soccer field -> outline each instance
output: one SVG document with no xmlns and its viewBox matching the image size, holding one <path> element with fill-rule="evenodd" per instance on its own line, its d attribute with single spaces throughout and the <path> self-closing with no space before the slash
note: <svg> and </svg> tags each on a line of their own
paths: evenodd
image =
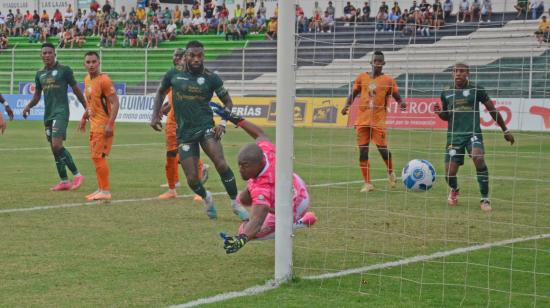
<svg viewBox="0 0 550 308">
<path fill-rule="evenodd" d="M 532 240 L 370 271 L 338 278 L 309 280 L 309 276 L 355 268 L 486 243 L 550 233 L 550 133 L 515 132 L 517 144 L 510 147 L 498 132 L 484 132 L 490 178 L 493 213 L 487 214 L 479 210 L 479 192 L 472 161 L 468 159 L 459 173 L 460 205 L 452 209 L 446 204 L 447 188 L 442 176 L 445 135 L 443 131 L 413 130 L 392 130 L 389 139 L 397 174 L 408 159 L 421 158 L 432 162 L 439 176 L 433 189 L 425 193 L 406 192 L 401 185 L 394 189 L 387 188 L 384 162 L 373 147 L 370 154 L 376 190 L 367 194 L 359 193 L 361 184 L 354 130 L 347 129 L 295 128 L 295 169 L 310 186 L 312 209 L 318 216 L 318 223 L 310 229 L 297 231 L 294 244 L 295 280 L 273 291 L 213 304 L 227 307 L 332 306 L 483 306 L 550 307 L 550 239 Z M 187 185 L 177 190 L 182 197 L 172 201 L 158 201 L 155 197 L 165 191 L 158 185 L 164 183 L 164 137 L 144 124 L 118 124 L 110 160 L 113 201 L 109 203 L 84 203 L 84 196 L 96 189 L 95 175 L 87 146 L 87 135 L 76 134 L 76 123 L 71 121 L 66 145 L 87 180 L 78 191 L 50 193 L 49 188 L 58 181 L 53 159 L 45 139 L 41 122 L 14 121 L 0 140 L 1 175 L 0 180 L 0 306 L 169 306 L 262 284 L 273 277 L 274 241 L 251 242 L 236 254 L 225 255 L 219 231 L 236 232 L 240 221 L 232 214 L 217 172 L 211 170 L 207 188 L 215 193 L 219 216 L 215 222 L 207 218 L 202 205 L 194 203 Z M 251 141 L 243 131 L 231 128 L 224 138 L 226 157 L 237 175 L 236 155 L 240 146 Z M 274 129 L 266 129 L 274 141 Z"/>
</svg>

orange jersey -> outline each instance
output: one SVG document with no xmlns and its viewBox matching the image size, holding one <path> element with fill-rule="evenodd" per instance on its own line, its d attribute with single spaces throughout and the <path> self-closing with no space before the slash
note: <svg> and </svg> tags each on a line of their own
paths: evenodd
<svg viewBox="0 0 550 308">
<path fill-rule="evenodd" d="M 389 96 L 395 93 L 398 93 L 398 87 L 395 80 L 391 77 L 387 75 L 383 75 L 373 78 L 367 73 L 360 73 L 354 82 L 353 91 L 361 91 L 361 95 L 359 101 L 359 111 L 355 123 L 356 126 L 371 126 L 381 128 L 386 128 L 386 109 Z"/>
<path fill-rule="evenodd" d="M 91 132 L 96 133 L 103 133 L 106 126 L 110 120 L 111 106 L 107 101 L 107 97 L 116 94 L 116 92 L 112 82 L 108 75 L 102 73 L 92 79 L 87 75 L 84 80 L 85 86 L 85 94 L 88 107 L 90 111 Z"/>
<path fill-rule="evenodd" d="M 169 151 L 177 150 L 177 141 L 176 132 L 177 124 L 175 120 L 174 110 L 173 103 L 172 94 L 172 90 L 170 90 L 167 95 L 168 101 L 170 105 L 171 109 L 167 115 L 165 130 L 166 150 Z"/>
</svg>

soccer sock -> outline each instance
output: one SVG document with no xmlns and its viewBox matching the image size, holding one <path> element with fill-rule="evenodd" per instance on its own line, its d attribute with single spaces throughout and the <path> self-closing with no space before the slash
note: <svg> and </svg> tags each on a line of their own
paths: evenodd
<svg viewBox="0 0 550 308">
<path fill-rule="evenodd" d="M 109 191 L 110 189 L 109 176 L 109 169 L 105 158 L 93 158 L 93 160 L 96 170 L 96 174 L 98 186 L 101 191 Z"/>
<path fill-rule="evenodd" d="M 54 156 L 56 166 L 58 174 L 62 182 L 63 181 L 68 181 L 68 177 L 67 174 L 65 161 L 62 156 L 62 151 L 60 151 L 58 152 L 53 154 Z"/>
<path fill-rule="evenodd" d="M 372 182 L 371 181 L 370 172 L 370 161 L 368 160 L 360 160 L 360 166 L 361 172 L 365 182 L 368 183 Z"/>
<path fill-rule="evenodd" d="M 446 179 L 449 186 L 453 191 L 457 191 L 458 189 L 458 184 L 457 177 L 455 176 L 447 176 Z"/>
<path fill-rule="evenodd" d="M 65 148 L 63 147 L 61 151 L 60 151 L 63 157 L 64 161 L 66 165 L 73 174 L 74 175 L 78 175 L 78 170 L 73 160 L 72 156 L 69 151 Z"/>
<path fill-rule="evenodd" d="M 191 189 L 195 194 L 200 196 L 204 199 L 206 199 L 206 191 L 204 187 L 200 181 L 195 182 L 197 183 L 189 183 L 188 181 L 188 184 Z"/>
<path fill-rule="evenodd" d="M 165 168 L 168 185 L 170 189 L 175 189 L 175 185 L 177 181 L 178 175 L 178 160 L 177 156 L 168 156 L 167 154 Z"/>
<path fill-rule="evenodd" d="M 386 160 L 384 160 L 385 163 L 387 167 L 388 174 L 394 173 L 393 172 L 393 165 L 391 155 L 388 156 L 390 157 Z"/>
<path fill-rule="evenodd" d="M 235 200 L 238 193 L 237 185 L 236 184 L 236 180 L 231 168 L 228 168 L 224 173 L 220 173 L 220 176 L 222 180 L 222 182 L 231 200 Z"/>
<path fill-rule="evenodd" d="M 481 198 L 488 198 L 489 190 L 489 175 L 487 167 L 485 167 L 482 169 L 476 170 L 478 184 L 479 183 Z"/>
</svg>

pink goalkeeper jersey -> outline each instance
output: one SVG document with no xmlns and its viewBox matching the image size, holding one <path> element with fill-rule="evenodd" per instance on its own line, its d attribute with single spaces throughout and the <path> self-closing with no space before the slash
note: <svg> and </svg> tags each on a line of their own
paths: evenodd
<svg viewBox="0 0 550 308">
<path fill-rule="evenodd" d="M 275 213 L 275 145 L 268 141 L 258 141 L 257 145 L 261 148 L 266 159 L 266 164 L 264 168 L 256 178 L 250 179 L 247 182 L 247 188 L 250 193 L 253 205 L 268 205 L 270 213 Z M 303 200 L 309 199 L 307 188 L 305 183 L 297 174 L 293 174 L 293 203 L 294 217 L 296 214 L 296 210 Z"/>
</svg>

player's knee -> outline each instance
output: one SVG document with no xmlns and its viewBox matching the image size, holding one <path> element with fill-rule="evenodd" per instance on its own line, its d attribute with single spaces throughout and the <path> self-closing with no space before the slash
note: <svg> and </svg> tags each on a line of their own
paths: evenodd
<svg viewBox="0 0 550 308">
<path fill-rule="evenodd" d="M 369 160 L 369 156 L 368 147 L 364 148 L 360 148 L 359 153 L 359 159 L 360 161 L 364 161 Z"/>
<path fill-rule="evenodd" d="M 486 165 L 485 163 L 484 156 L 482 155 L 474 155 L 473 154 L 472 159 L 477 170 L 484 169 L 486 169 Z"/>
<path fill-rule="evenodd" d="M 384 160 L 388 160 L 391 156 L 391 152 L 385 147 L 378 147 L 378 150 L 380 154 Z"/>
<path fill-rule="evenodd" d="M 187 179 L 188 186 L 192 188 L 195 187 L 199 186 L 201 183 L 200 179 L 195 175 L 190 175 L 192 176 L 188 176 Z"/>
<path fill-rule="evenodd" d="M 52 151 L 54 154 L 55 155 L 60 155 L 63 150 L 64 149 L 62 145 L 57 143 L 52 143 L 51 146 Z"/>
<path fill-rule="evenodd" d="M 215 162 L 214 163 L 215 167 L 218 173 L 225 173 L 230 168 L 225 160 L 219 160 Z"/>
</svg>

